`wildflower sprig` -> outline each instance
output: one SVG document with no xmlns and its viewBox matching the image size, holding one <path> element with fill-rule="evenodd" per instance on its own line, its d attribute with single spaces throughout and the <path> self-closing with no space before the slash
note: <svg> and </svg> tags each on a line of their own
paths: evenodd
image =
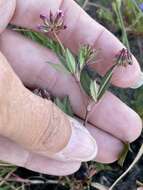
<svg viewBox="0 0 143 190">
<path fill-rule="evenodd" d="M 62 50 L 64 54 L 64 50 L 65 51 L 63 46 L 58 36 L 58 35 L 61 31 L 66 29 L 67 27 L 64 22 L 64 14 L 62 10 L 58 10 L 58 11 L 54 17 L 54 15 L 50 10 L 49 16 L 47 16 L 42 14 L 41 13 L 40 18 L 43 22 L 43 24 L 38 26 L 38 28 L 41 32 L 45 33 L 49 33 L 53 35 L 60 45 L 62 49 Z"/>
<path fill-rule="evenodd" d="M 58 64 L 50 64 L 56 69 L 61 70 L 72 75 L 79 86 L 81 93 L 85 93 L 89 96 L 92 101 L 92 105 L 98 102 L 102 97 L 108 88 L 110 84 L 110 81 L 113 75 L 114 69 L 119 66 L 127 67 L 128 65 L 132 65 L 132 56 L 129 50 L 128 50 L 124 48 L 115 55 L 115 63 L 105 74 L 101 79 L 100 82 L 98 82 L 90 76 L 88 72 L 86 67 L 92 63 L 92 64 L 96 64 L 97 58 L 97 52 L 94 48 L 87 44 L 88 45 L 82 45 L 79 50 L 78 55 L 74 55 L 68 48 L 65 48 L 60 39 L 58 35 L 61 31 L 66 29 L 67 27 L 64 23 L 64 14 L 60 9 L 56 14 L 55 16 L 50 12 L 49 16 L 40 15 L 41 20 L 42 18 L 43 24 L 39 26 L 40 31 L 44 33 L 51 33 L 59 44 L 61 48 L 62 52 L 61 55 L 58 55 L 61 61 L 62 65 Z M 89 115 L 92 111 L 91 100 L 90 103 L 86 105 L 85 126 L 88 121 L 88 117 Z"/>
<path fill-rule="evenodd" d="M 67 27 L 64 23 L 63 16 L 64 18 L 64 15 L 62 11 L 60 9 L 55 16 L 53 14 L 50 10 L 50 12 L 49 16 L 48 16 L 41 14 L 40 17 L 43 22 L 43 24 L 41 25 L 39 25 L 39 29 L 43 32 L 47 33 L 50 32 L 55 32 L 57 33 L 61 31 L 61 30 L 65 30 Z"/>
</svg>

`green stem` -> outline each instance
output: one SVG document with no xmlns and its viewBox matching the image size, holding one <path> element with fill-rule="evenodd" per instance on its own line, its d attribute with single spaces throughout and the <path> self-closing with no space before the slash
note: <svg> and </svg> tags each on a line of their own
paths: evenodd
<svg viewBox="0 0 143 190">
<path fill-rule="evenodd" d="M 142 11 L 139 7 L 139 6 L 135 0 L 131 0 L 135 6 L 142 16 L 143 16 L 143 12 Z"/>
<path fill-rule="evenodd" d="M 53 31 L 54 36 L 57 41 L 59 44 L 61 48 L 63 55 L 65 54 L 65 49 L 61 41 L 55 31 Z"/>
<path fill-rule="evenodd" d="M 116 4 L 117 12 L 116 13 L 119 19 L 121 29 L 123 33 L 123 40 L 129 51 L 130 49 L 130 47 L 127 34 L 124 23 L 122 15 L 118 2 L 116 0 Z"/>
</svg>

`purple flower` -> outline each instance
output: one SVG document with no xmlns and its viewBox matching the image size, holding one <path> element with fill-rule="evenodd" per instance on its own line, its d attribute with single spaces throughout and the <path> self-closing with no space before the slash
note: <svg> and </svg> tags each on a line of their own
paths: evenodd
<svg viewBox="0 0 143 190">
<path fill-rule="evenodd" d="M 46 15 L 40 14 L 40 18 L 43 20 L 48 19 Z"/>
<path fill-rule="evenodd" d="M 50 10 L 49 16 L 46 16 L 42 14 L 41 13 L 40 17 L 43 22 L 43 24 L 39 26 L 38 25 L 38 29 L 42 32 L 48 33 L 49 32 L 55 32 L 57 33 L 61 31 L 61 30 L 65 30 L 67 27 L 64 23 L 64 14 L 62 10 L 58 10 L 56 14 L 54 16 L 53 14 Z"/>
<path fill-rule="evenodd" d="M 116 57 L 117 64 L 125 67 L 129 65 L 132 65 L 133 64 L 132 55 L 128 49 L 123 48 L 121 51 L 119 51 L 118 55 L 117 53 L 115 57 Z"/>
<path fill-rule="evenodd" d="M 139 7 L 143 12 L 143 4 L 142 2 L 139 6 Z"/>
</svg>

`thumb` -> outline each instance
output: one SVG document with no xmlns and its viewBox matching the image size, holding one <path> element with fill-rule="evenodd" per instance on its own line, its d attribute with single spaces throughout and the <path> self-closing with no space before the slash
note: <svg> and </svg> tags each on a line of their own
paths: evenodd
<svg viewBox="0 0 143 190">
<path fill-rule="evenodd" d="M 97 149 L 96 142 L 86 129 L 79 123 L 73 119 L 70 118 L 66 115 L 49 100 L 43 99 L 35 95 L 25 88 L 12 69 L 2 54 L 0 54 L 0 105 L 0 134 L 5 137 L 6 137 L 19 144 L 25 148 L 33 152 L 59 160 L 68 161 L 88 161 L 96 157 Z"/>
</svg>

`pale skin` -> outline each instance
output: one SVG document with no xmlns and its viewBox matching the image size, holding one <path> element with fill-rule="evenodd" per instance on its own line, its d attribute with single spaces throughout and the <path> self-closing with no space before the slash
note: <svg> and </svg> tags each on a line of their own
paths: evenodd
<svg viewBox="0 0 143 190">
<path fill-rule="evenodd" d="M 100 74 L 104 74 L 113 63 L 113 58 L 124 46 L 109 32 L 102 26 L 93 20 L 72 0 L 16 0 L 1 0 L 0 3 L 0 33 L 0 51 L 2 52 L 0 55 L 0 93 L 1 108 L 0 113 L 1 117 L 0 122 L 0 160 L 4 161 L 36 171 L 49 174 L 58 175 L 65 175 L 70 174 L 78 170 L 82 161 L 87 161 L 93 159 L 95 155 L 87 158 L 86 152 L 91 151 L 93 144 L 97 144 L 98 150 L 92 149 L 97 152 L 95 160 L 104 163 L 108 163 L 116 161 L 123 148 L 123 142 L 132 142 L 141 134 L 142 124 L 140 117 L 131 109 L 122 102 L 115 96 L 108 91 L 99 103 L 94 106 L 94 110 L 89 119 L 89 123 L 86 129 L 91 133 L 82 137 L 82 128 L 79 139 L 83 140 L 83 147 L 81 140 L 80 146 L 76 146 L 75 153 L 76 151 L 78 159 L 70 152 L 68 161 L 55 156 L 55 154 L 62 150 L 68 143 L 74 126 L 71 127 L 68 117 L 47 101 L 45 101 L 33 94 L 23 86 L 31 87 L 46 88 L 54 95 L 63 97 L 67 94 L 70 98 L 71 104 L 74 111 L 77 116 L 84 119 L 85 111 L 83 100 L 87 102 L 87 97 L 82 94 L 74 79 L 70 76 L 64 75 L 56 71 L 46 63 L 48 60 L 56 63 L 59 61 L 55 54 L 49 50 L 29 40 L 14 32 L 10 31 L 5 28 L 9 22 L 26 28 L 35 30 L 40 21 L 39 15 L 42 13 L 48 14 L 50 10 L 55 14 L 58 9 L 62 9 L 65 13 L 65 22 L 69 28 L 60 34 L 60 38 L 64 45 L 76 53 L 80 43 L 93 45 L 102 52 L 102 59 L 96 63 L 95 68 Z M 137 82 L 141 71 L 137 60 L 133 57 L 133 65 L 126 68 L 117 68 L 112 79 L 112 83 L 119 87 L 130 87 Z M 53 112 L 60 122 L 51 119 Z M 50 125 L 46 124 L 50 121 Z M 42 136 L 46 132 L 46 136 Z M 39 140 L 40 133 L 42 135 Z M 52 133 L 53 129 L 56 132 Z M 93 136 L 95 140 L 91 139 Z"/>
</svg>

